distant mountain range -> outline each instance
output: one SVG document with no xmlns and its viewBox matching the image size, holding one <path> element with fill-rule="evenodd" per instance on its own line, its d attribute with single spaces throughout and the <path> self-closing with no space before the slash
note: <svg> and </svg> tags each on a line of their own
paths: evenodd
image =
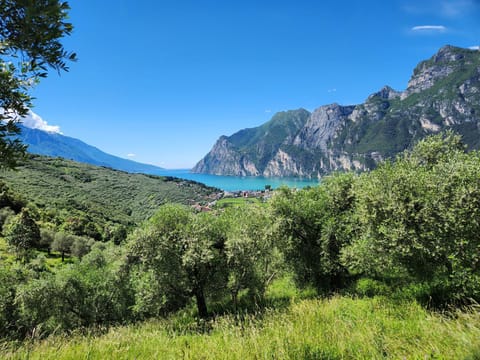
<svg viewBox="0 0 480 360">
<path fill-rule="evenodd" d="M 93 165 L 102 166 L 134 173 L 158 173 L 162 168 L 152 165 L 140 163 L 108 154 L 93 146 L 87 144 L 77 139 L 62 135 L 58 133 L 48 132 L 42 130 L 30 128 L 20 125 L 21 133 L 19 137 L 24 144 L 28 145 L 27 151 L 33 154 L 45 155 L 55 157 L 59 157 Z"/>
<path fill-rule="evenodd" d="M 230 136 L 221 136 L 212 149 L 192 170 L 193 172 L 223 175 L 262 176 L 291 176 L 320 177 L 334 170 L 364 170 L 374 168 L 380 160 L 394 156 L 425 136 L 447 129 L 452 129 L 462 135 L 464 141 L 470 149 L 480 149 L 480 51 L 450 46 L 444 46 L 433 57 L 417 65 L 405 91 L 399 92 L 387 86 L 369 96 L 363 104 L 348 106 L 333 104 L 320 107 L 311 113 L 303 109 L 276 113 L 270 121 L 258 127 L 242 130 Z"/>
</svg>

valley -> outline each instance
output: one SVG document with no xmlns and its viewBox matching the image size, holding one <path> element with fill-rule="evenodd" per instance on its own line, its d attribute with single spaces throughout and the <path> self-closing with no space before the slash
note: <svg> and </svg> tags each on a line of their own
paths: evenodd
<svg viewBox="0 0 480 360">
<path fill-rule="evenodd" d="M 228 2 L 97 1 L 77 2 L 0 0 L 0 359 L 480 359 L 480 88 L 479 1 L 469 0 L 368 2 L 256 1 Z M 96 146 L 63 134 L 77 135 Z"/>
</svg>

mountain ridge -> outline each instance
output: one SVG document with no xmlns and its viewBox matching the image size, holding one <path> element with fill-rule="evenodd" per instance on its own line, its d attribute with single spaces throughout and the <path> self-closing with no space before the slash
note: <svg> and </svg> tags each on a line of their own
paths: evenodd
<svg viewBox="0 0 480 360">
<path fill-rule="evenodd" d="M 470 149 L 480 149 L 480 51 L 446 45 L 429 59 L 422 61 L 415 67 L 405 90 L 397 91 L 387 85 L 369 96 L 364 103 L 353 105 L 332 104 L 320 106 L 311 113 L 302 109 L 278 113 L 268 122 L 255 128 L 242 130 L 230 136 L 221 136 L 209 153 L 194 166 L 193 172 L 221 175 L 286 176 L 321 177 L 335 170 L 365 170 L 374 168 L 379 161 L 393 157 L 427 135 L 450 128 L 461 134 Z M 290 131 L 287 136 L 282 136 L 282 131 L 277 128 L 274 146 L 269 140 L 272 122 L 281 113 L 283 123 Z M 248 147 L 238 140 L 248 134 L 256 134 L 251 138 Z M 309 114 L 300 123 L 294 114 L 302 110 Z"/>
<path fill-rule="evenodd" d="M 140 163 L 135 161 L 121 158 L 107 153 L 78 139 L 66 136 L 58 133 L 35 129 L 20 125 L 21 131 L 19 138 L 24 144 L 28 145 L 27 152 L 34 154 L 63 158 L 97 166 L 102 166 L 134 173 L 156 173 L 164 169 L 153 165 Z"/>
</svg>

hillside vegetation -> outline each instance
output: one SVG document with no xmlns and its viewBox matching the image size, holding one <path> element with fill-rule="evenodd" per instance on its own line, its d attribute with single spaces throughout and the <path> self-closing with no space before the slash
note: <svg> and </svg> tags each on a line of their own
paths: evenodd
<svg viewBox="0 0 480 360">
<path fill-rule="evenodd" d="M 63 225 L 48 232 L 43 221 L 35 220 L 35 213 L 17 201 L 5 189 L 2 200 L 4 248 L 10 258 L 0 258 L 0 327 L 4 357 L 75 358 L 85 351 L 89 357 L 242 358 L 478 358 L 480 354 L 478 305 L 480 292 L 480 151 L 467 152 L 458 135 L 448 132 L 422 140 L 411 150 L 367 173 L 342 173 L 325 178 L 319 186 L 300 190 L 282 188 L 265 204 L 237 204 L 202 214 L 180 204 L 161 205 L 150 218 L 130 232 L 124 241 L 92 242 L 68 234 L 72 227 Z M 50 250 L 60 253 L 63 261 L 48 267 L 46 259 Z M 13 207 L 21 207 L 16 216 Z M 37 217 L 43 218 L 39 207 Z M 36 340 L 30 345 L 25 339 Z"/>
<path fill-rule="evenodd" d="M 108 168 L 89 165 L 58 158 L 53 158 L 35 155 L 31 155 L 23 165 L 19 166 L 16 171 L 5 171 L 0 174 L 0 179 L 4 181 L 12 191 L 21 196 L 29 205 L 37 208 L 42 217 L 42 221 L 49 222 L 59 225 L 75 218 L 77 222 L 81 221 L 91 223 L 98 233 L 97 237 L 105 237 L 105 227 L 118 226 L 131 227 L 149 218 L 160 205 L 171 202 L 189 205 L 198 202 L 205 202 L 208 196 L 219 190 L 191 181 L 168 177 L 129 173 Z"/>
</svg>

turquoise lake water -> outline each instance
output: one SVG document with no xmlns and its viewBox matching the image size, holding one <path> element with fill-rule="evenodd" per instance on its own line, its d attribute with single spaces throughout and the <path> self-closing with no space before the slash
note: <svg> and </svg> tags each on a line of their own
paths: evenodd
<svg viewBox="0 0 480 360">
<path fill-rule="evenodd" d="M 171 176 L 195 181 L 227 191 L 256 190 L 263 190 L 267 184 L 273 188 L 277 188 L 283 185 L 290 187 L 302 188 L 308 186 L 314 186 L 319 184 L 319 180 L 306 179 L 300 178 L 276 178 L 254 177 L 221 176 L 215 175 L 189 173 L 191 172 L 187 169 L 180 169 L 178 170 L 163 170 L 155 173 L 155 175 L 166 176 Z"/>
</svg>

